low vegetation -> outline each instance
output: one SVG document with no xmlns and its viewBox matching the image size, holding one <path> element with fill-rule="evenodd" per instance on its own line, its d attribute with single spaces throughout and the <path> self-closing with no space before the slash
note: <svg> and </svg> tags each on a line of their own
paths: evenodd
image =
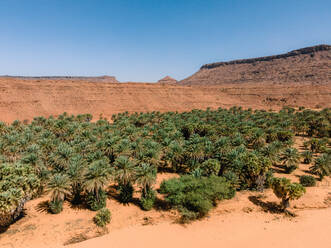
<svg viewBox="0 0 331 248">
<path fill-rule="evenodd" d="M 111 219 L 111 213 L 109 209 L 105 208 L 99 210 L 93 219 L 94 222 L 97 226 L 102 227 L 103 227 L 110 223 Z"/>
<path fill-rule="evenodd" d="M 303 189 L 301 185 L 273 179 L 273 168 L 289 173 L 296 169 L 302 157 L 307 164 L 312 163 L 310 171 L 321 179 L 330 175 L 330 108 L 319 111 L 285 108 L 278 112 L 259 110 L 244 110 L 238 106 L 228 109 L 202 110 L 180 113 L 173 112 L 125 113 L 114 115 L 111 122 L 102 118 L 92 123 L 90 114 L 71 116 L 65 113 L 57 117 L 35 117 L 31 123 L 15 121 L 9 125 L 0 122 L 0 204 L 1 226 L 7 225 L 16 219 L 21 213 L 25 202 L 49 191 L 49 210 L 55 214 L 61 213 L 64 200 L 74 204 L 85 204 L 93 211 L 99 211 L 106 206 L 108 188 L 112 183 L 117 190 L 116 199 L 125 204 L 132 202 L 135 190 L 139 191 L 139 203 L 142 209 L 147 211 L 153 208 L 157 199 L 155 185 L 157 173 L 163 171 L 179 174 L 181 178 L 164 181 L 159 191 L 165 195 L 165 200 L 174 208 L 178 209 L 184 219 L 189 220 L 204 216 L 219 200 L 232 198 L 236 190 L 256 190 L 261 191 L 271 185 L 276 195 L 282 199 L 284 208 L 290 200 L 302 196 Z M 294 146 L 295 135 L 305 136 L 308 141 L 304 144 L 307 150 L 302 156 Z"/>
<path fill-rule="evenodd" d="M 312 187 L 316 185 L 316 180 L 313 176 L 307 175 L 304 175 L 300 176 L 300 184 L 304 186 L 305 187 Z"/>
<path fill-rule="evenodd" d="M 205 216 L 209 212 L 211 208 L 217 204 L 217 201 L 231 198 L 235 195 L 235 191 L 230 182 L 223 177 L 214 176 L 208 177 L 198 177 L 190 175 L 186 175 L 179 178 L 171 179 L 163 182 L 160 187 L 160 193 L 164 194 L 166 195 L 165 200 L 172 206 L 176 207 L 181 214 L 183 223 L 185 222 Z"/>
<path fill-rule="evenodd" d="M 281 205 L 285 211 L 290 205 L 290 200 L 292 200 L 299 199 L 306 191 L 304 187 L 301 184 L 297 183 L 292 183 L 289 179 L 282 177 L 284 178 L 273 178 L 271 182 L 271 187 L 276 196 L 281 199 Z"/>
</svg>

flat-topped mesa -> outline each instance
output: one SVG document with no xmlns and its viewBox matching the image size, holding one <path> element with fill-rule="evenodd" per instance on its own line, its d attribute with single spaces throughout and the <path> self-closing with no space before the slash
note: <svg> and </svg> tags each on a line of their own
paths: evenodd
<svg viewBox="0 0 331 248">
<path fill-rule="evenodd" d="M 177 82 L 177 80 L 169 76 L 167 76 L 163 78 L 158 81 L 158 83 L 167 84 L 176 84 Z"/>
<path fill-rule="evenodd" d="M 211 85 L 247 83 L 277 84 L 290 83 L 331 84 L 331 45 L 319 45 L 295 50 L 287 53 L 277 55 L 262 57 L 207 64 L 201 67 L 201 69 L 188 78 L 182 80 L 177 84 L 184 85 Z"/>
<path fill-rule="evenodd" d="M 116 78 L 117 77 L 105 75 L 101 76 L 18 76 L 2 75 L 4 76 L 0 76 L 0 78 L 10 78 L 24 80 L 64 80 L 79 81 L 98 82 L 118 83 L 119 83 Z"/>
<path fill-rule="evenodd" d="M 314 54 L 315 52 L 331 50 L 331 45 L 322 44 L 315 46 L 307 47 L 291 51 L 287 53 L 276 55 L 247 59 L 243 59 L 235 60 L 224 62 L 219 62 L 202 65 L 200 69 L 210 69 L 225 65 L 244 64 L 248 64 L 257 62 L 268 61 L 273 61 L 271 60 L 286 58 L 304 54 Z"/>
</svg>

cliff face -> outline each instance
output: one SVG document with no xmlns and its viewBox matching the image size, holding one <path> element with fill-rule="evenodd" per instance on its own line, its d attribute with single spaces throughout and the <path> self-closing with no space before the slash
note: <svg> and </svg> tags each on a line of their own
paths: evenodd
<svg viewBox="0 0 331 248">
<path fill-rule="evenodd" d="M 283 54 L 271 56 L 222 62 L 203 65 L 198 72 L 178 83 L 188 85 L 210 85 L 232 83 L 247 83 L 251 82 L 258 83 L 300 83 L 304 82 L 313 83 L 318 83 L 322 84 L 331 82 L 331 46 L 327 45 L 320 45 L 296 50 Z"/>
</svg>

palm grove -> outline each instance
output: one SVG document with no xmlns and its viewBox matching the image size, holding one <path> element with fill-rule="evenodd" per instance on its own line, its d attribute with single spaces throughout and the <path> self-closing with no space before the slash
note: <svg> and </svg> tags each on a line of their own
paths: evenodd
<svg viewBox="0 0 331 248">
<path fill-rule="evenodd" d="M 49 211 L 54 214 L 62 212 L 63 201 L 68 201 L 72 204 L 85 204 L 92 210 L 102 210 L 96 217 L 96 222 L 109 221 L 111 213 L 106 209 L 107 189 L 110 184 L 116 185 L 117 200 L 124 203 L 131 202 L 135 191 L 140 190 L 140 205 L 143 210 L 153 209 L 157 195 L 154 186 L 158 172 L 164 171 L 179 174 L 180 177 L 163 181 L 158 191 L 163 194 L 166 203 L 180 212 L 183 220 L 190 220 L 202 217 L 220 200 L 232 198 L 237 190 L 261 190 L 270 187 L 281 200 L 284 209 L 289 206 L 289 201 L 301 197 L 306 190 L 301 184 L 293 183 L 286 178 L 273 178 L 273 166 L 282 167 L 285 173 L 293 173 L 301 160 L 309 165 L 311 173 L 320 179 L 331 174 L 330 149 L 330 109 L 316 111 L 304 109 L 285 108 L 278 112 L 259 110 L 244 110 L 238 106 L 228 109 L 208 110 L 196 110 L 182 113 L 172 112 L 162 113 L 158 112 L 129 114 L 125 113 L 114 115 L 111 123 L 101 118 L 95 122 L 91 122 L 92 116 L 88 114 L 74 116 L 70 116 L 65 113 L 57 117 L 37 117 L 30 123 L 15 121 L 10 125 L 0 122 L 0 226 L 7 226 L 22 214 L 24 203 L 45 193 L 49 193 Z M 295 135 L 310 137 L 305 144 L 306 151 L 302 154 L 293 146 Z M 309 175 L 301 181 L 316 180 Z"/>
</svg>

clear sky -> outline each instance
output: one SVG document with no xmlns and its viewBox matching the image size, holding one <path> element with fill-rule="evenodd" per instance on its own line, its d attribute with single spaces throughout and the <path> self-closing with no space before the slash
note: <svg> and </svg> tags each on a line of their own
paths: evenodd
<svg viewBox="0 0 331 248">
<path fill-rule="evenodd" d="M 36 76 L 51 75 L 81 75 L 85 76 L 112 75 L 121 81 L 156 81 L 162 77 L 169 75 L 177 79 L 182 79 L 194 73 L 204 63 L 268 55 L 286 52 L 290 50 L 323 43 L 331 44 L 331 0 L 177 0 L 0 0 L 0 74 Z"/>
</svg>

